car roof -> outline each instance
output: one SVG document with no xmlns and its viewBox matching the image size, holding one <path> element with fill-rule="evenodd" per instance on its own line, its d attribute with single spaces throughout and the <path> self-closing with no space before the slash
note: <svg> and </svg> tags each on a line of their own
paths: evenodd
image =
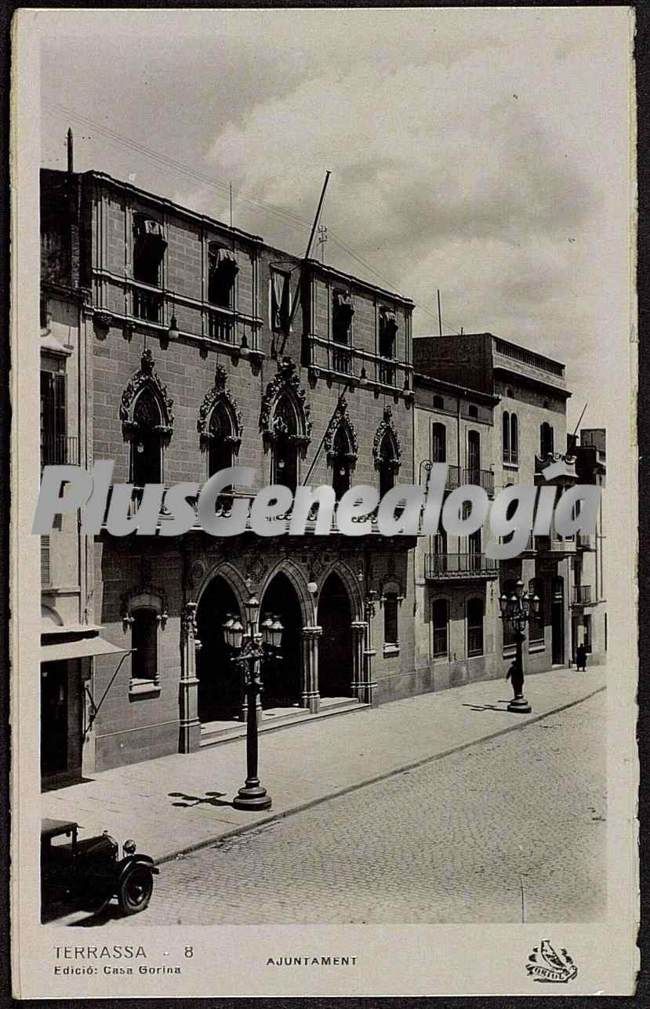
<svg viewBox="0 0 650 1009">
<path fill-rule="evenodd" d="M 68 834 L 78 829 L 78 824 L 73 821 L 69 821 L 43 818 L 41 824 L 41 837 L 53 837 L 64 834 Z"/>
</svg>

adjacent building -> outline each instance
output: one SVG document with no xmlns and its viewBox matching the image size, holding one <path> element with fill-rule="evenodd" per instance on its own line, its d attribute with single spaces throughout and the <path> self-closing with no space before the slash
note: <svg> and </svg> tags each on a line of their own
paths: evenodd
<svg viewBox="0 0 650 1009">
<path fill-rule="evenodd" d="M 449 491 L 460 482 L 481 484 L 490 495 L 512 484 L 556 484 L 560 490 L 577 482 L 575 459 L 567 453 L 566 404 L 568 397 L 564 364 L 488 333 L 415 338 L 414 343 L 416 410 L 416 470 L 438 460 L 450 463 Z M 433 687 L 504 675 L 516 652 L 515 642 L 499 618 L 498 596 L 511 593 L 518 579 L 542 600 L 539 616 L 529 624 L 526 664 L 529 673 L 567 664 L 573 655 L 571 609 L 574 599 L 576 538 L 565 539 L 554 533 L 547 537 L 534 537 L 519 557 L 496 563 L 485 556 L 480 531 L 463 542 L 450 542 L 442 535 L 420 540 L 416 553 L 416 587 L 420 618 L 416 636 L 418 666 L 431 669 Z M 554 464 L 553 480 L 545 480 L 544 470 Z"/>
</svg>

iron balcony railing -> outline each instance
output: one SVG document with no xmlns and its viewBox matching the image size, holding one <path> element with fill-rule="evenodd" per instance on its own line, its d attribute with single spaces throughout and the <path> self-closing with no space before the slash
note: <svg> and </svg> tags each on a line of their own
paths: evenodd
<svg viewBox="0 0 650 1009">
<path fill-rule="evenodd" d="M 391 360 L 381 359 L 378 362 L 378 379 L 380 383 L 393 387 L 396 385 L 396 377 L 397 371 L 395 362 Z"/>
<path fill-rule="evenodd" d="M 208 334 L 210 339 L 217 340 L 228 343 L 233 343 L 235 330 L 232 318 L 221 314 L 211 309 L 208 318 Z"/>
<path fill-rule="evenodd" d="M 78 453 L 78 440 L 76 436 L 58 435 L 50 435 L 46 434 L 41 445 L 41 465 L 61 465 L 66 464 L 77 465 L 79 460 Z"/>
<path fill-rule="evenodd" d="M 590 605 L 592 602 L 592 589 L 591 585 L 581 585 L 579 586 L 573 586 L 573 597 L 572 601 L 574 605 Z"/>
<path fill-rule="evenodd" d="M 348 375 L 352 373 L 352 363 L 353 353 L 352 348 L 342 345 L 332 345 L 332 369 L 336 372 Z"/>
<path fill-rule="evenodd" d="M 576 537 L 576 548 L 583 550 L 594 550 L 594 538 L 591 533 L 577 532 Z"/>
<path fill-rule="evenodd" d="M 451 491 L 462 485 L 472 484 L 480 486 L 491 496 L 494 492 L 494 476 L 493 472 L 475 468 L 466 468 L 453 465 L 449 465 L 447 474 L 446 489 Z"/>
<path fill-rule="evenodd" d="M 161 322 L 162 310 L 162 294 L 154 291 L 143 290 L 138 288 L 133 290 L 133 315 L 137 318 L 151 322 Z"/>
<path fill-rule="evenodd" d="M 498 577 L 498 562 L 494 559 L 478 553 L 430 553 L 425 556 L 425 579 L 449 578 Z"/>
</svg>

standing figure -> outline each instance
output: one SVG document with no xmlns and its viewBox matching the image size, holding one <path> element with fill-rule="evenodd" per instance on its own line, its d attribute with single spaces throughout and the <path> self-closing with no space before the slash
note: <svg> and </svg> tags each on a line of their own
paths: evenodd
<svg viewBox="0 0 650 1009">
<path fill-rule="evenodd" d="M 520 663 L 516 660 L 511 663 L 511 664 L 506 675 L 506 680 L 510 679 L 513 690 L 515 700 L 521 697 L 523 692 L 524 674 Z"/>
<path fill-rule="evenodd" d="M 587 657 L 586 648 L 584 644 L 580 644 L 576 651 L 576 666 L 578 671 L 586 671 L 586 667 Z"/>
</svg>

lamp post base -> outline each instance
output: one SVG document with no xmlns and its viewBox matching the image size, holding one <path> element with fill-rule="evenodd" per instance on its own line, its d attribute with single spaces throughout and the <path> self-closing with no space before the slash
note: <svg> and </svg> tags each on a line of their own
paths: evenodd
<svg viewBox="0 0 650 1009">
<path fill-rule="evenodd" d="M 524 696 L 518 696 L 508 703 L 507 710 L 516 713 L 529 713 L 533 710 Z"/>
<path fill-rule="evenodd" d="M 237 809 L 252 810 L 263 810 L 271 808 L 272 800 L 263 787 L 260 785 L 256 786 L 244 786 L 240 788 L 237 795 L 233 800 L 232 806 Z"/>
</svg>

